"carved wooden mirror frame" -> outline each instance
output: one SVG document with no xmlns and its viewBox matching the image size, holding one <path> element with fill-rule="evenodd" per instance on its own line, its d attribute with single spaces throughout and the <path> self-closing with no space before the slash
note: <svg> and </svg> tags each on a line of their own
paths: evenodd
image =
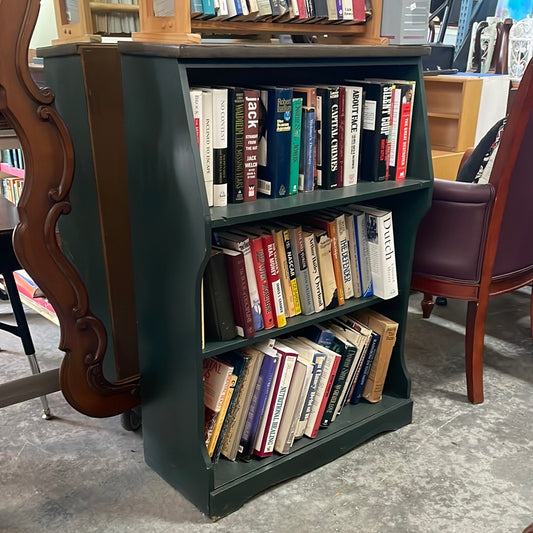
<svg viewBox="0 0 533 533">
<path fill-rule="evenodd" d="M 60 371 L 60 385 L 65 398 L 77 410 L 90 416 L 101 417 L 115 415 L 129 410 L 139 404 L 139 375 L 111 383 L 104 376 L 102 364 L 107 344 L 107 333 L 101 321 L 91 313 L 87 291 L 79 275 L 63 255 L 56 236 L 58 218 L 70 212 L 69 194 L 74 172 L 74 152 L 67 129 L 55 109 L 53 92 L 48 89 L 39 89 L 31 78 L 28 65 L 28 48 L 40 7 L 40 0 L 0 0 L 0 20 L 5 22 L 0 33 L 0 111 L 8 120 L 18 136 L 25 158 L 25 183 L 18 206 L 20 221 L 14 233 L 14 248 L 20 262 L 46 294 L 57 313 L 61 329 L 59 349 L 65 352 Z"/>
</svg>

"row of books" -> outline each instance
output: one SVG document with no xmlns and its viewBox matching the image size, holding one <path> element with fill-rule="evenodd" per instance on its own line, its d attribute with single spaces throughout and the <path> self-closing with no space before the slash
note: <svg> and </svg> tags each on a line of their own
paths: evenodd
<svg viewBox="0 0 533 533">
<path fill-rule="evenodd" d="M 208 19 L 239 21 L 297 22 L 306 22 L 315 23 L 319 21 L 325 23 L 331 22 L 340 23 L 364 23 L 366 19 L 365 6 L 365 0 L 191 0 L 191 18 Z"/>
<path fill-rule="evenodd" d="M 19 169 L 24 169 L 24 159 L 22 149 L 18 148 L 11 149 L 1 149 L 1 162 L 6 164 L 14 168 Z"/>
<path fill-rule="evenodd" d="M 114 35 L 129 34 L 140 31 L 139 18 L 138 13 L 126 12 L 96 11 L 93 15 L 95 33 L 107 35 Z M 127 5 L 138 5 L 138 0 L 99 0 L 100 3 Z"/>
<path fill-rule="evenodd" d="M 307 315 L 344 305 L 350 298 L 368 297 L 373 294 L 384 299 L 392 298 L 398 294 L 392 211 L 362 205 L 352 204 L 338 209 L 328 209 L 246 227 L 237 226 L 227 231 L 214 230 L 211 254 L 203 279 L 204 335 L 206 341 L 229 340 L 237 335 L 251 339 L 259 330 L 285 326 L 288 318 L 300 314 Z"/>
<path fill-rule="evenodd" d="M 16 204 L 18 203 L 22 190 L 24 182 L 24 178 L 18 176 L 14 176 L 8 173 L 0 171 L 0 193 L 2 197 L 6 198 L 13 203 Z"/>
<path fill-rule="evenodd" d="M 360 180 L 370 181 L 403 180 L 406 175 L 415 82 L 371 79 L 346 81 L 347 85 L 309 87 L 279 87 L 245 88 L 238 87 L 192 88 L 189 93 L 209 206 L 219 206 L 256 200 L 259 193 L 267 197 L 276 198 L 312 191 L 316 188 L 329 189 L 354 185 Z"/>
<path fill-rule="evenodd" d="M 203 363 L 204 403 L 204 435 L 208 453 L 215 463 L 221 454 L 230 460 L 249 460 L 251 456 L 266 457 L 274 453 L 287 454 L 297 439 L 304 437 L 315 438 L 321 428 L 326 428 L 333 423 L 347 404 L 357 404 L 363 399 L 373 403 L 381 400 L 387 372 L 398 329 L 396 322 L 371 309 L 364 309 L 319 325 L 313 325 L 288 338 L 274 339 L 219 356 L 205 359 Z"/>
</svg>

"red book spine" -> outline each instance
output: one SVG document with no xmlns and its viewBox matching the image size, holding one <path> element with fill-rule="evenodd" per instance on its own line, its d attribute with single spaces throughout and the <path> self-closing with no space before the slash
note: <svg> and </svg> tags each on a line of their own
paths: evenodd
<svg viewBox="0 0 533 533">
<path fill-rule="evenodd" d="M 263 244 L 263 248 L 265 256 L 267 276 L 272 295 L 274 319 L 276 327 L 282 327 L 286 325 L 286 317 L 283 299 L 282 287 L 279 275 L 279 270 L 273 234 L 265 234 L 262 236 Z"/>
<path fill-rule="evenodd" d="M 403 180 L 406 176 L 406 170 L 409 145 L 410 132 L 411 110 L 411 102 L 403 102 L 401 108 L 400 122 L 399 129 L 399 136 L 397 160 L 396 180 Z"/>
<path fill-rule="evenodd" d="M 259 296 L 264 324 L 264 329 L 269 329 L 275 326 L 274 314 L 272 307 L 272 297 L 267 274 L 262 238 L 260 236 L 256 237 L 250 237 L 250 244 L 258 288 Z"/>
<path fill-rule="evenodd" d="M 245 268 L 244 257 L 242 253 L 231 250 L 223 249 L 228 274 L 228 278 L 237 333 L 244 338 L 252 338 L 255 333 L 253 319 Z"/>
<path fill-rule="evenodd" d="M 257 199 L 257 157 L 259 126 L 259 106 L 260 94 L 259 90 L 249 89 L 244 89 L 245 108 L 244 119 L 244 202 L 253 201 Z"/>
</svg>

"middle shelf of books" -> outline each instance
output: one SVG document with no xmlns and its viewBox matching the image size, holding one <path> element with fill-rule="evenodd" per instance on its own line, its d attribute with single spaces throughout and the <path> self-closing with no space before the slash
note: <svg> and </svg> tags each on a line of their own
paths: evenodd
<svg viewBox="0 0 533 533">
<path fill-rule="evenodd" d="M 411 421 L 410 383 L 403 355 L 412 255 L 417 227 L 431 200 L 432 175 L 420 57 L 423 47 L 325 47 L 317 45 L 285 49 L 258 45 L 215 47 L 118 44 L 121 51 L 135 288 L 139 347 L 145 457 L 147 463 L 202 510 L 214 518 L 229 513 L 259 491 L 332 460 L 376 434 L 401 427 Z M 346 110 L 328 90 L 332 114 L 327 118 L 319 104 L 308 101 L 297 129 L 304 135 L 304 114 L 319 114 L 306 145 L 300 142 L 300 153 L 306 151 L 307 167 L 295 156 L 291 183 L 291 140 L 273 146 L 279 132 L 293 131 L 293 105 L 303 104 L 300 88 L 345 88 L 359 86 L 357 94 L 371 103 L 370 79 L 383 91 L 382 103 L 374 103 L 376 130 L 370 141 L 376 158 L 370 162 L 364 145 L 356 179 L 339 173 L 339 128 L 346 136 Z M 211 114 L 212 125 L 227 120 L 225 152 L 212 129 L 212 180 L 208 179 L 201 141 L 206 122 L 196 115 L 194 96 L 215 99 L 214 89 L 224 88 L 226 95 L 239 86 L 246 90 Z M 392 114 L 400 117 L 403 100 L 410 99 L 408 158 L 402 171 L 398 165 L 399 144 L 380 130 L 390 130 Z M 386 346 L 374 396 L 365 397 L 363 375 L 371 373 L 372 360 L 368 358 L 372 332 L 391 339 L 379 346 Z M 258 111 L 254 147 L 245 157 L 246 131 L 244 110 L 233 112 L 235 101 L 246 101 L 248 88 Z M 211 436 L 236 430 L 237 418 L 240 436 L 227 444 Z M 243 434 L 259 424 L 262 429 L 246 449 Z M 320 397 L 316 405 L 309 401 L 312 378 Z M 290 96 L 279 93 L 273 98 L 274 88 L 293 88 Z M 369 113 L 360 123 L 361 133 L 369 128 Z M 271 389 L 258 389 L 260 373 Z M 226 182 L 215 172 L 216 166 L 225 168 Z M 369 261 L 380 249 L 383 263 Z M 328 370 L 318 375 L 319 358 Z M 242 371 L 250 377 L 243 391 Z M 404 81 L 416 90 L 407 95 Z M 266 158 L 260 143 L 268 140 Z M 329 346 L 318 334 L 328 334 Z M 222 409 L 236 416 L 219 416 Z"/>
</svg>

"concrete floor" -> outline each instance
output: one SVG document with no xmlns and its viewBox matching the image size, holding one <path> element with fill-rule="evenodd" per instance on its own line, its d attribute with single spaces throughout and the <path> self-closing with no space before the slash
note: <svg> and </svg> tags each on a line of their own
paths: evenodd
<svg viewBox="0 0 533 533">
<path fill-rule="evenodd" d="M 412 295 L 407 334 L 406 361 L 413 380 L 414 423 L 395 432 L 380 435 L 324 467 L 273 488 L 256 497 L 234 513 L 213 523 L 152 471 L 144 462 L 142 434 L 123 431 L 119 418 L 90 419 L 73 410 L 59 393 L 48 396 L 56 419 L 49 421 L 40 420 L 40 400 L 34 400 L 0 410 L 0 532 L 209 532 L 372 532 L 521 533 L 533 520 L 533 349 L 529 335 L 529 289 L 492 299 L 489 310 L 485 356 L 485 404 L 474 406 L 466 401 L 463 364 L 464 303 L 450 301 L 448 307 L 437 307 L 430 321 L 422 320 L 418 305 L 420 295 Z M 59 329 L 33 312 L 27 312 L 42 369 L 57 367 L 62 355 L 57 349 Z M 18 339 L 0 331 L 0 383 L 27 375 L 29 370 Z M 0 302 L 0 320 L 5 320 L 10 308 L 8 303 Z"/>
</svg>

